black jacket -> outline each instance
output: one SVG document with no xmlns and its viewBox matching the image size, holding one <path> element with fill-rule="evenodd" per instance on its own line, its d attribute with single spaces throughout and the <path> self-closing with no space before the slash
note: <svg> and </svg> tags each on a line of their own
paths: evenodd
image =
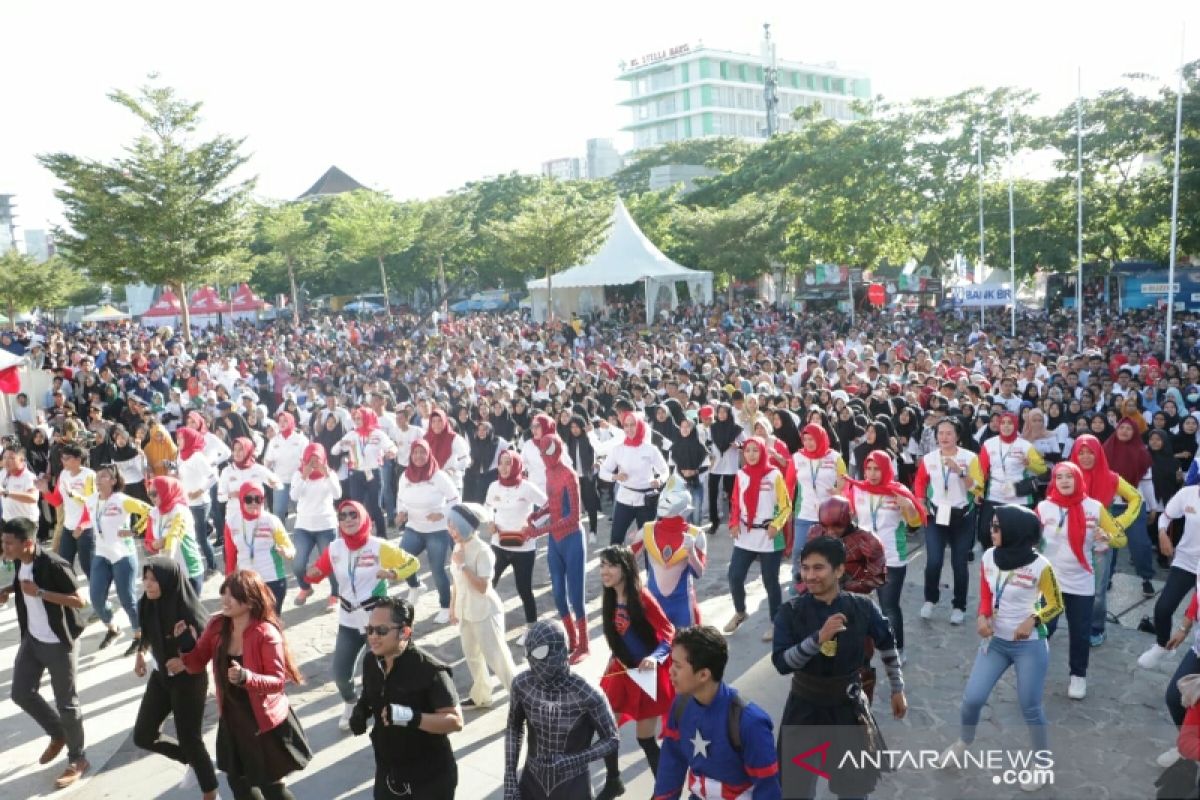
<svg viewBox="0 0 1200 800">
<path fill-rule="evenodd" d="M 78 589 L 72 567 L 62 557 L 37 545 L 32 566 L 34 584 L 50 593 L 75 594 Z M 47 602 L 44 604 L 50 628 L 62 642 L 71 645 L 81 634 L 85 626 L 82 610 Z M 11 587 L 16 600 L 20 631 L 23 639 L 29 634 L 25 596 L 21 589 L 19 579 L 20 563 Z"/>
</svg>

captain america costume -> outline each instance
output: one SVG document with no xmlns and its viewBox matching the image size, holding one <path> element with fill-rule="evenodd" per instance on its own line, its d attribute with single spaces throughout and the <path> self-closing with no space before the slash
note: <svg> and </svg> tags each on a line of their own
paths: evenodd
<svg viewBox="0 0 1200 800">
<path fill-rule="evenodd" d="M 771 719 L 767 713 L 752 703 L 744 703 L 738 728 L 741 740 L 741 752 L 735 748 L 729 737 L 729 711 L 738 691 L 722 682 L 711 704 L 706 706 L 693 699 L 685 705 L 676 725 L 673 713 L 664 717 L 661 755 L 653 796 L 653 800 L 677 800 L 685 790 L 690 800 L 778 800 L 782 796 L 778 759 Z"/>
</svg>

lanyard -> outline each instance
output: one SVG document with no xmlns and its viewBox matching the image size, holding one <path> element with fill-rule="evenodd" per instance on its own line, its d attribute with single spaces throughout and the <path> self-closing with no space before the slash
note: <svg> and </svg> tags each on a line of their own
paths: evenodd
<svg viewBox="0 0 1200 800">
<path fill-rule="evenodd" d="M 358 593 L 356 583 L 356 572 L 361 554 L 361 549 L 355 552 L 354 556 L 348 565 L 348 571 L 350 590 L 354 596 L 355 605 L 357 605 Z"/>
<path fill-rule="evenodd" d="M 1015 571 L 1016 570 L 1004 573 L 1000 584 L 998 588 L 994 604 L 994 610 L 999 610 L 1003 593 L 1011 579 Z"/>
<path fill-rule="evenodd" d="M 1008 453 L 1005 453 L 1002 444 L 998 444 L 997 449 L 999 453 L 999 465 L 1001 470 L 1001 474 L 1005 476 L 1007 475 L 1005 464 L 1006 459 L 1011 453 L 1013 448 L 1010 446 Z"/>
<path fill-rule="evenodd" d="M 254 520 L 249 538 L 246 535 L 246 519 L 241 519 L 241 537 L 249 553 L 250 559 L 250 564 L 253 569 L 254 563 L 254 545 L 258 523 L 258 519 Z"/>
<path fill-rule="evenodd" d="M 877 502 L 874 495 L 872 495 L 869 501 L 871 518 L 872 532 L 877 534 L 877 517 L 878 511 L 883 502 L 883 498 L 881 496 Z"/>
<path fill-rule="evenodd" d="M 812 486 L 814 491 L 815 496 L 818 492 L 817 480 L 821 467 L 820 462 L 816 462 L 812 459 L 809 459 L 809 468 Z"/>
<path fill-rule="evenodd" d="M 949 489 L 949 479 L 952 472 L 943 462 L 942 466 L 943 488 L 943 494 L 948 495 Z"/>
</svg>

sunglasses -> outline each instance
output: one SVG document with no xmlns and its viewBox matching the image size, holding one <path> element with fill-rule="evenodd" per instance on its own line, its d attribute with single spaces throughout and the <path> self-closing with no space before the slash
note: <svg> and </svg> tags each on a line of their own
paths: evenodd
<svg viewBox="0 0 1200 800">
<path fill-rule="evenodd" d="M 354 511 L 346 511 L 338 514 L 338 520 L 355 520 L 359 518 L 358 512 Z"/>
<path fill-rule="evenodd" d="M 373 635 L 381 637 L 386 636 L 393 630 L 400 630 L 401 626 L 389 625 L 385 625 L 373 626 L 369 625 L 364 628 L 365 634 L 369 636 Z"/>
<path fill-rule="evenodd" d="M 261 505 L 264 501 L 263 496 L 250 495 L 243 498 L 243 502 L 247 505 Z"/>
</svg>

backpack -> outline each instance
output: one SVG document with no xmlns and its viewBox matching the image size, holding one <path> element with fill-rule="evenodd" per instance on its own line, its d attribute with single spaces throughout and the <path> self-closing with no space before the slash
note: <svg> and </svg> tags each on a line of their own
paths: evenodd
<svg viewBox="0 0 1200 800">
<path fill-rule="evenodd" d="M 740 733 L 740 722 L 746 702 L 739 694 L 735 694 L 731 701 L 727 718 L 727 735 L 731 745 L 736 753 L 740 755 L 742 751 L 742 745 Z M 687 706 L 693 699 L 691 695 L 681 694 L 674 699 L 669 718 L 673 727 L 677 729 L 683 713 Z"/>
</svg>

